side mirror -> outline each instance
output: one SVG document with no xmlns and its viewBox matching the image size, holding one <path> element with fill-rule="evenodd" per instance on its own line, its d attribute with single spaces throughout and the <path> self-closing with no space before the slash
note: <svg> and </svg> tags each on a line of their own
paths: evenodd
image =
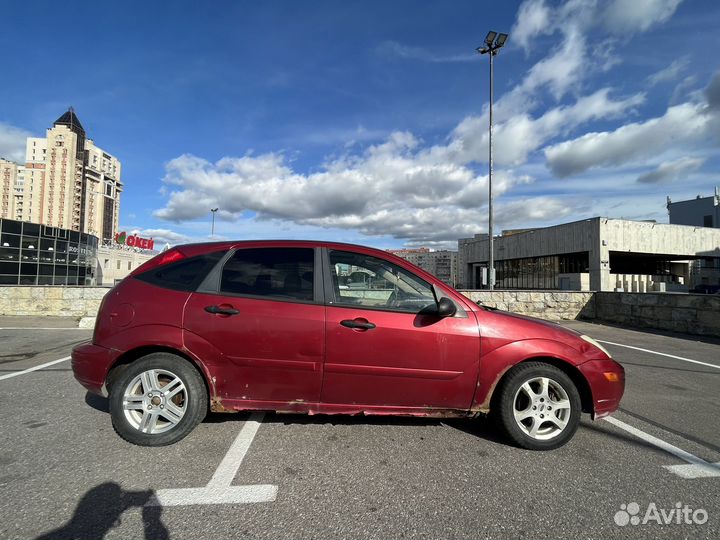
<svg viewBox="0 0 720 540">
<path fill-rule="evenodd" d="M 442 318 L 451 317 L 455 315 L 457 311 L 457 307 L 453 301 L 446 297 L 442 297 L 438 302 L 437 307 L 437 315 Z"/>
</svg>

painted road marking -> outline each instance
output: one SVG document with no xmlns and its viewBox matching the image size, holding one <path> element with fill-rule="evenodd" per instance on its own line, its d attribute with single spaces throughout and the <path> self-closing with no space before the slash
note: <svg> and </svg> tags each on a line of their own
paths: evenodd
<svg viewBox="0 0 720 540">
<path fill-rule="evenodd" d="M 667 357 L 680 360 L 713 368 L 720 369 L 720 365 L 716 365 L 687 358 L 670 354 L 660 352 L 642 348 L 632 346 L 603 340 L 597 340 L 598 342 L 626 348 Z"/>
<path fill-rule="evenodd" d="M 8 379 L 14 377 L 18 376 L 35 371 L 40 370 L 46 367 L 66 361 L 71 359 L 70 355 L 63 358 L 46 363 L 23 370 L 0 376 L 0 380 Z"/>
<path fill-rule="evenodd" d="M 688 479 L 714 477 L 720 477 L 720 463 L 710 463 L 694 455 L 671 444 L 621 421 L 613 417 L 606 417 L 604 420 L 629 433 L 663 450 L 688 463 L 688 465 L 678 465 L 664 466 L 662 467 L 683 478 Z"/>
<path fill-rule="evenodd" d="M 252 485 L 232 486 L 231 484 L 259 428 L 264 417 L 264 412 L 255 412 L 248 419 L 213 475 L 207 486 L 202 488 L 158 489 L 154 497 L 148 502 L 146 506 L 173 506 L 227 504 L 243 504 L 267 502 L 275 501 L 278 487 L 274 485 Z"/>
</svg>

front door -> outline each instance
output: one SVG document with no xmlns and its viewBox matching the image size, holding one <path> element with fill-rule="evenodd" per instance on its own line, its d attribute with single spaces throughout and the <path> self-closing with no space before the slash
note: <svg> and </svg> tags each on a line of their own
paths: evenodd
<svg viewBox="0 0 720 540">
<path fill-rule="evenodd" d="M 328 304 L 326 316 L 326 357 L 321 401 L 330 404 L 466 409 L 470 407 L 477 380 L 480 347 L 479 332 L 474 313 L 461 310 L 453 317 L 440 318 L 429 313 L 435 306 L 436 301 L 430 284 L 400 266 L 380 258 L 358 252 L 328 250 Z"/>
<path fill-rule="evenodd" d="M 218 397 L 242 400 L 303 403 L 319 401 L 322 378 L 322 363 L 324 352 L 324 307 L 315 285 L 315 248 L 274 247 L 237 249 L 227 261 L 217 279 L 217 290 L 193 293 L 185 306 L 184 331 L 186 346 L 204 360 L 212 364 L 215 389 Z"/>
</svg>

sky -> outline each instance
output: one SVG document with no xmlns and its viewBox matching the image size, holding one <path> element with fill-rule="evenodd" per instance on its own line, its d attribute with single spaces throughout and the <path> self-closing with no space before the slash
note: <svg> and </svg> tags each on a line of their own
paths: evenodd
<svg viewBox="0 0 720 540">
<path fill-rule="evenodd" d="M 3 2 L 0 41 L 0 156 L 23 162 L 25 137 L 41 135 L 71 105 L 91 139 L 122 162 L 121 228 L 173 244 L 209 240 L 212 208 L 217 208 L 216 239 L 293 238 L 338 240 L 386 248 L 408 247 L 457 248 L 457 239 L 487 231 L 489 56 L 475 53 L 489 29 L 510 34 L 506 45 L 495 58 L 493 205 L 496 230 L 545 226 L 599 216 L 667 222 L 666 195 L 677 201 L 711 194 L 720 181 L 720 60 L 717 55 L 720 4 L 714 0 L 529 0 L 517 2 L 393 0 L 332 1 L 88 2 Z"/>
</svg>

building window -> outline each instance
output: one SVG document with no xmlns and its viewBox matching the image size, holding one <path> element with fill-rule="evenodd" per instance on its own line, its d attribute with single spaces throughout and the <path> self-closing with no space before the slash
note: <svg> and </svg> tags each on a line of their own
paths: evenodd
<svg viewBox="0 0 720 540">
<path fill-rule="evenodd" d="M 132 265 L 131 261 L 128 261 L 127 266 L 128 271 L 131 270 L 131 265 Z"/>
<path fill-rule="evenodd" d="M 120 270 L 121 266 L 121 262 L 119 259 L 117 262 L 117 270 Z"/>
<path fill-rule="evenodd" d="M 108 269 L 109 265 L 109 259 L 105 259 L 104 262 L 104 269 Z"/>
<path fill-rule="evenodd" d="M 711 215 L 705 215 L 703 218 L 703 226 L 706 227 L 713 227 L 713 216 Z"/>
</svg>

